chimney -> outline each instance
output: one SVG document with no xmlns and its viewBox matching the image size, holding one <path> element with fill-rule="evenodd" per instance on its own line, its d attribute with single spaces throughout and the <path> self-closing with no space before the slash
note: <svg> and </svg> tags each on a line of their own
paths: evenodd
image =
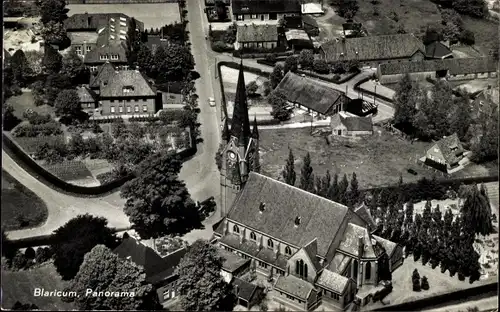
<svg viewBox="0 0 500 312">
<path fill-rule="evenodd" d="M 364 238 L 363 236 L 359 236 L 358 239 L 358 257 L 361 259 L 363 255 L 364 249 Z"/>
</svg>

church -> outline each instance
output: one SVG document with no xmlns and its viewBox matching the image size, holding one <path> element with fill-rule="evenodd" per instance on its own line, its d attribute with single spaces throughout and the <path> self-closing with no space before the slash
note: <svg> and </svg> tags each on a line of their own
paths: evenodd
<svg viewBox="0 0 500 312">
<path fill-rule="evenodd" d="M 256 119 L 251 130 L 250 125 L 242 64 L 240 66 L 233 117 L 230 129 L 226 117 L 222 134 L 225 147 L 222 154 L 221 176 L 222 220 L 214 225 L 215 239 L 218 246 L 245 259 L 250 259 L 257 272 L 273 279 L 272 299 L 285 309 L 311 311 L 321 305 L 329 310 L 346 310 L 357 297 L 363 299 L 361 292 L 375 291 L 382 280 L 390 280 L 391 273 L 403 263 L 402 246 L 372 234 L 373 222 L 368 209 L 363 205 L 354 210 L 343 205 L 295 187 L 259 174 L 259 137 Z"/>
</svg>

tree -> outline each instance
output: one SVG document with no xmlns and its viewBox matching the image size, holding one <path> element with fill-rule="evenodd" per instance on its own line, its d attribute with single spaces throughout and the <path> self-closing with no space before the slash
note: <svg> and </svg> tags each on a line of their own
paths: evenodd
<svg viewBox="0 0 500 312">
<path fill-rule="evenodd" d="M 94 292 L 114 292 L 109 296 L 103 296 L 83 295 L 67 298 L 74 301 L 80 310 L 154 310 L 159 308 L 158 298 L 154 287 L 146 281 L 146 275 L 143 267 L 137 265 L 129 260 L 121 259 L 108 248 L 103 245 L 97 245 L 90 250 L 85 256 L 78 273 L 68 286 L 66 290 L 75 292 L 78 294 L 86 294 L 89 288 Z M 125 292 L 130 295 L 117 297 L 116 293 Z"/>
<path fill-rule="evenodd" d="M 152 76 L 162 82 L 169 81 L 184 81 L 190 71 L 194 69 L 194 60 L 188 46 L 176 44 L 170 44 L 168 47 L 160 46 L 156 49 L 152 60 L 154 67 L 152 71 Z"/>
<path fill-rule="evenodd" d="M 135 18 L 131 18 L 128 22 L 127 32 L 126 37 L 126 45 L 127 49 L 126 52 L 127 60 L 129 64 L 132 68 L 135 68 L 137 60 L 137 53 L 141 44 L 140 32 L 137 27 L 137 24 Z"/>
<path fill-rule="evenodd" d="M 4 112 L 3 113 L 3 129 L 6 131 L 10 131 L 20 123 L 21 123 L 21 119 L 14 115 L 14 108 L 10 105 L 3 104 L 3 108 Z"/>
<path fill-rule="evenodd" d="M 0 244 L 1 242 L 1 248 L 2 256 L 4 256 L 9 262 L 13 259 L 17 252 L 17 249 L 14 247 L 12 243 L 8 238 L 6 234 L 4 229 L 2 227 L 1 232 L 1 239 Z"/>
<path fill-rule="evenodd" d="M 24 256 L 25 254 L 25 257 L 29 260 L 34 260 L 36 255 L 36 254 L 35 250 L 31 247 L 28 247 L 25 251 Z"/>
<path fill-rule="evenodd" d="M 425 46 L 433 42 L 440 41 L 444 39 L 443 35 L 443 31 L 440 26 L 432 25 L 428 25 L 425 32 L 424 36 L 422 40 Z"/>
<path fill-rule="evenodd" d="M 40 19 L 43 24 L 46 24 L 52 21 L 58 23 L 62 23 L 67 17 L 67 12 L 69 11 L 66 7 L 66 2 L 63 0 L 39 0 L 39 4 L 41 19 Z"/>
<path fill-rule="evenodd" d="M 50 21 L 44 24 L 41 30 L 41 35 L 45 43 L 48 45 L 52 44 L 57 45 L 61 45 L 68 40 L 67 34 L 63 23 L 58 22 L 54 21 Z"/>
<path fill-rule="evenodd" d="M 222 153 L 225 147 L 223 144 L 219 144 L 219 147 L 217 152 L 215 156 L 215 161 L 219 171 L 221 170 L 222 166 Z"/>
<path fill-rule="evenodd" d="M 90 72 L 85 66 L 81 58 L 77 54 L 75 49 L 71 48 L 69 52 L 62 58 L 62 65 L 61 72 L 69 77 L 71 81 L 72 85 L 75 85 L 87 83 L 90 77 Z"/>
<path fill-rule="evenodd" d="M 484 18 L 489 15 L 487 4 L 485 0 L 453 0 L 452 5 L 453 9 L 459 13 L 469 15 L 473 17 L 480 18 Z"/>
<path fill-rule="evenodd" d="M 347 204 L 346 203 L 348 196 L 348 190 L 349 184 L 348 179 L 346 174 L 345 173 L 342 179 L 339 184 L 338 191 L 338 201 L 343 204 Z"/>
<path fill-rule="evenodd" d="M 222 279 L 220 272 L 222 268 L 223 258 L 219 256 L 218 252 L 214 246 L 208 242 L 201 240 L 197 240 L 189 247 L 187 252 L 178 265 L 176 272 L 179 277 L 177 284 L 181 298 L 181 304 L 184 310 L 189 311 L 232 311 L 235 304 L 235 298 L 232 292 L 231 286 Z"/>
<path fill-rule="evenodd" d="M 273 69 L 272 73 L 270 74 L 269 78 L 271 85 L 271 89 L 275 89 L 279 83 L 280 83 L 284 76 L 284 69 L 282 65 L 280 64 L 276 64 Z"/>
<path fill-rule="evenodd" d="M 295 164 L 294 156 L 291 148 L 289 148 L 289 154 L 285 167 L 282 172 L 282 176 L 284 180 L 284 182 L 290 185 L 294 186 L 295 184 L 296 179 Z"/>
<path fill-rule="evenodd" d="M 272 110 L 270 113 L 273 118 L 280 121 L 284 121 L 289 120 L 291 116 L 292 110 L 289 106 L 286 95 L 282 90 L 275 89 L 271 92 L 267 98 L 268 103 L 272 106 Z"/>
<path fill-rule="evenodd" d="M 53 254 L 52 250 L 48 247 L 40 247 L 36 249 L 35 259 L 36 263 L 41 264 L 39 263 L 43 263 L 51 259 Z"/>
<path fill-rule="evenodd" d="M 182 164 L 174 155 L 167 153 L 157 153 L 144 160 L 137 169 L 137 177 L 124 185 L 121 190 L 121 197 L 126 199 L 124 210 L 131 222 L 132 226 L 143 239 L 155 238 L 171 234 L 183 234 L 201 226 L 201 218 L 195 205 L 184 183 L 178 177 Z"/>
<path fill-rule="evenodd" d="M 314 59 L 314 54 L 312 50 L 305 49 L 300 52 L 298 61 L 301 66 L 302 69 L 310 69 L 313 67 Z"/>
<path fill-rule="evenodd" d="M 471 233 L 477 233 L 483 235 L 487 235 L 493 233 L 492 216 L 491 209 L 489 201 L 487 197 L 475 186 L 474 186 L 468 195 L 462 208 L 462 214 L 465 227 L 465 231 Z"/>
<path fill-rule="evenodd" d="M 423 276 L 421 279 L 421 289 L 425 290 L 429 290 L 429 285 L 428 280 L 426 276 Z"/>
<path fill-rule="evenodd" d="M 76 157 L 85 153 L 87 149 L 85 141 L 83 139 L 82 135 L 79 133 L 75 133 L 71 135 L 71 138 L 69 142 L 69 151 L 72 155 Z"/>
<path fill-rule="evenodd" d="M 256 93 L 258 89 L 258 85 L 257 85 L 256 81 L 250 81 L 246 86 L 246 91 L 249 97 L 250 96 L 255 96 Z"/>
<path fill-rule="evenodd" d="M 328 192 L 329 189 L 332 181 L 331 180 L 331 175 L 329 170 L 327 170 L 325 176 L 321 179 L 321 183 L 319 189 L 318 195 L 323 196 L 321 197 L 327 198 Z"/>
<path fill-rule="evenodd" d="M 313 63 L 313 70 L 318 73 L 321 74 L 326 74 L 330 73 L 330 69 L 328 65 L 325 60 L 321 59 L 315 59 Z"/>
<path fill-rule="evenodd" d="M 340 0 L 339 6 L 337 12 L 340 16 L 348 20 L 353 18 L 359 9 L 359 6 L 356 0 Z"/>
<path fill-rule="evenodd" d="M 498 111 L 492 114 L 491 116 L 483 118 L 481 121 L 481 133 L 478 140 L 474 141 L 471 148 L 473 154 L 472 158 L 475 162 L 479 163 L 498 159 L 498 152 L 499 148 L 498 141 L 498 116 L 499 118 Z"/>
<path fill-rule="evenodd" d="M 152 52 L 147 45 L 141 43 L 138 47 L 137 52 L 137 57 L 136 63 L 137 61 L 137 66 L 143 71 L 149 75 L 151 75 L 151 74 L 153 70 L 153 65 L 154 65 Z"/>
<path fill-rule="evenodd" d="M 333 179 L 332 183 L 331 183 L 327 193 L 327 198 L 333 201 L 338 202 L 339 195 L 338 182 L 338 175 L 339 174 L 335 173 Z"/>
<path fill-rule="evenodd" d="M 17 270 L 21 270 L 27 268 L 28 262 L 28 260 L 24 254 L 18 250 L 12 260 L 12 268 Z"/>
<path fill-rule="evenodd" d="M 412 277 L 413 291 L 420 291 L 421 289 L 420 280 L 420 276 L 417 269 L 416 268 L 413 272 Z"/>
<path fill-rule="evenodd" d="M 299 187 L 304 190 L 310 192 L 314 192 L 314 180 L 313 169 L 311 165 L 311 160 L 309 151 L 303 159 L 303 162 L 301 170 L 300 180 L 300 184 Z"/>
<path fill-rule="evenodd" d="M 471 46 L 475 44 L 475 39 L 474 32 L 473 32 L 469 30 L 463 30 L 459 37 L 460 42 L 466 45 L 470 45 Z"/>
<path fill-rule="evenodd" d="M 284 74 L 288 73 L 289 71 L 296 72 L 298 69 L 298 58 L 294 55 L 293 55 L 286 57 L 283 69 Z"/>
<path fill-rule="evenodd" d="M 26 82 L 27 82 L 29 77 L 33 75 L 33 73 L 28 63 L 26 56 L 22 50 L 17 50 L 12 56 L 10 60 L 10 67 L 11 67 L 14 80 L 22 87 L 26 86 Z"/>
<path fill-rule="evenodd" d="M 76 90 L 71 90 L 67 89 L 60 92 L 56 99 L 54 104 L 55 110 L 56 115 L 61 117 L 61 123 L 69 124 L 75 121 L 84 121 L 84 113 L 88 119 L 88 115 L 82 111 L 80 102 L 78 94 Z"/>
<path fill-rule="evenodd" d="M 85 214 L 75 217 L 59 228 L 54 233 L 54 242 L 51 246 L 54 253 L 54 264 L 58 272 L 64 280 L 72 279 L 77 273 L 84 259 L 84 255 L 97 245 L 103 244 L 108 247 L 113 248 L 117 246 L 117 239 L 114 233 L 113 229 L 108 228 L 106 219 Z"/>
<path fill-rule="evenodd" d="M 472 111 L 470 105 L 469 95 L 465 94 L 461 97 L 455 98 L 454 104 L 451 109 L 450 116 L 450 128 L 449 133 L 457 133 L 457 135 L 461 141 L 465 141 L 470 125 L 473 123 L 472 116 Z"/>
<path fill-rule="evenodd" d="M 62 56 L 53 48 L 49 45 L 46 45 L 45 48 L 44 52 L 44 56 L 42 60 L 42 68 L 49 74 L 51 74 L 58 73 L 62 67 Z"/>
<path fill-rule="evenodd" d="M 225 21 L 227 18 L 227 10 L 225 5 L 223 1 L 216 1 L 215 3 L 215 7 L 219 22 L 220 21 Z"/>
<path fill-rule="evenodd" d="M 351 208 L 352 207 L 356 204 L 360 197 L 359 186 L 355 172 L 353 172 L 350 183 L 350 188 L 348 192 L 348 204 Z"/>
<path fill-rule="evenodd" d="M 405 74 L 402 79 L 397 85 L 394 97 L 395 112 L 394 116 L 393 123 L 402 130 L 406 132 L 411 130 L 411 126 L 413 122 L 414 117 L 417 111 L 416 108 L 417 102 L 422 95 L 421 91 L 416 82 L 412 81 L 409 74 Z"/>
</svg>

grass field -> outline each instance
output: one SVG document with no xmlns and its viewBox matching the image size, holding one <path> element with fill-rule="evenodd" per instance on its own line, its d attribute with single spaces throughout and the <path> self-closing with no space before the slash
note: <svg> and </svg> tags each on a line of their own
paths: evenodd
<svg viewBox="0 0 500 312">
<path fill-rule="evenodd" d="M 40 225 L 47 219 L 48 211 L 44 202 L 37 196 L 4 171 L 2 169 L 2 179 L 1 220 L 2 228 L 9 230 L 14 230 L 22 228 L 34 227 Z"/>
<path fill-rule="evenodd" d="M 133 17 L 144 23 L 144 28 L 149 30 L 152 26 L 155 29 L 177 22 L 180 22 L 180 15 L 179 8 L 177 3 L 139 3 L 135 4 L 70 4 L 66 6 L 69 9 L 68 16 L 76 14 L 82 14 L 86 12 L 90 13 L 122 13 L 131 17 Z"/>
<path fill-rule="evenodd" d="M 45 165 L 44 168 L 61 179 L 65 181 L 69 181 L 83 179 L 92 179 L 93 177 L 91 173 L 83 162 L 79 161 L 67 161 L 58 164 L 50 165 Z"/>
<path fill-rule="evenodd" d="M 281 179 L 281 172 L 288 156 L 288 147 L 292 148 L 296 161 L 295 170 L 299 176 L 303 156 L 309 151 L 311 155 L 311 161 L 315 174 L 324 175 L 328 169 L 332 173 L 337 172 L 340 176 L 345 173 L 349 176 L 355 171 L 361 188 L 368 188 L 396 184 L 401 173 L 405 182 L 412 182 L 424 177 L 440 176 L 434 170 L 415 163 L 416 158 L 422 157 L 430 146 L 430 143 L 416 141 L 412 144 L 408 141 L 389 133 L 382 129 L 375 127 L 373 136 L 365 137 L 355 141 L 350 141 L 346 139 L 336 138 L 328 146 L 324 136 L 318 135 L 311 136 L 309 127 L 298 129 L 260 130 L 260 142 L 262 173 L 276 179 Z M 480 176 L 486 175 L 499 169 L 497 165 L 492 164 L 488 166 L 471 165 L 451 177 L 469 176 L 473 175 Z M 413 175 L 406 171 L 411 168 L 419 174 Z M 377 134 L 380 129 L 381 135 Z"/>
<path fill-rule="evenodd" d="M 35 106 L 33 96 L 31 92 L 24 92 L 18 96 L 13 96 L 9 98 L 6 102 L 14 108 L 14 115 L 19 118 L 24 120 L 23 113 L 29 108 L 40 114 L 49 114 L 54 116 L 54 108 L 47 105 Z"/>
<path fill-rule="evenodd" d="M 472 31 L 474 33 L 475 43 L 474 47 L 478 50 L 484 55 L 488 55 L 491 47 L 496 46 L 498 49 L 499 39 L 499 22 L 490 20 L 482 19 L 478 19 L 472 18 L 468 16 L 462 15 L 462 19 L 464 24 L 465 29 Z"/>
<path fill-rule="evenodd" d="M 2 278 L 2 289 L 3 293 L 2 300 L 2 309 L 9 309 L 18 301 L 24 304 L 33 304 L 37 305 L 39 309 L 49 311 L 70 311 L 74 309 L 73 304 L 62 302 L 60 298 L 55 296 L 48 297 L 34 296 L 34 288 L 42 288 L 48 291 L 59 290 L 63 290 L 66 285 L 61 279 L 55 268 L 50 262 L 39 267 L 26 271 L 22 271 L 14 272 L 2 270 L 1 276 Z"/>
<path fill-rule="evenodd" d="M 397 32 L 399 25 L 402 25 L 407 33 L 413 33 L 417 35 L 424 31 L 427 24 L 432 23 L 441 23 L 441 15 L 436 5 L 428 0 L 414 0 L 410 1 L 398 0 L 376 0 L 377 4 L 371 4 L 375 1 L 358 1 L 360 8 L 354 17 L 355 21 L 362 23 L 369 35 L 375 35 L 394 34 Z M 379 15 L 374 15 L 375 9 Z"/>
</svg>

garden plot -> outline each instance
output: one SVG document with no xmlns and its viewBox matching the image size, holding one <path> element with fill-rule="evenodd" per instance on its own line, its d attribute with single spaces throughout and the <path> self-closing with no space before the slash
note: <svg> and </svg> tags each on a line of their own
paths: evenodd
<svg viewBox="0 0 500 312">
<path fill-rule="evenodd" d="M 66 6 L 69 9 L 68 16 L 76 14 L 93 13 L 122 13 L 130 17 L 133 17 L 144 23 L 144 28 L 149 31 L 152 28 L 160 28 L 168 24 L 179 23 L 180 21 L 180 13 L 178 3 L 138 3 L 134 4 L 128 3 L 126 4 L 70 4 Z"/>
</svg>

